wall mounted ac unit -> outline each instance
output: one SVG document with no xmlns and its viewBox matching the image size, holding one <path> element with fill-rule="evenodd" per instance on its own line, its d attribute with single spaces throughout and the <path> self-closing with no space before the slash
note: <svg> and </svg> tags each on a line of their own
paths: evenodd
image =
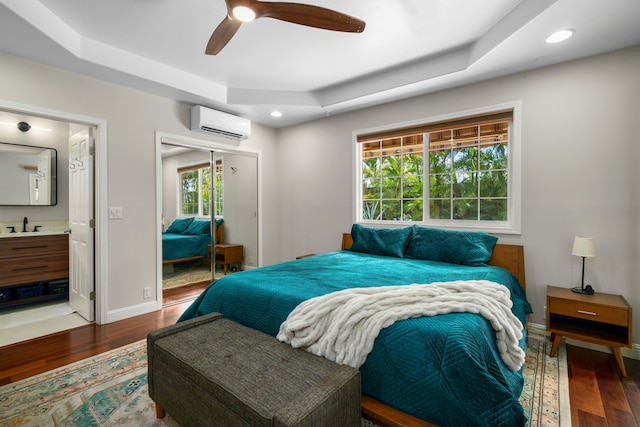
<svg viewBox="0 0 640 427">
<path fill-rule="evenodd" d="M 239 141 L 250 137 L 251 131 L 251 121 L 247 119 L 201 106 L 195 106 L 191 107 L 191 130 L 203 133 L 217 135 L 234 140 L 239 144 Z"/>
</svg>

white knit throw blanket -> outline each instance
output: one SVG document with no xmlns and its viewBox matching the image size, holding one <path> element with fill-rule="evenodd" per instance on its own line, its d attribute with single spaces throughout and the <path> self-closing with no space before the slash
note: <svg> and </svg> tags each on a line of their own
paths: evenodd
<svg viewBox="0 0 640 427">
<path fill-rule="evenodd" d="M 522 323 L 511 311 L 510 291 L 504 286 L 487 280 L 443 282 L 428 284 L 419 284 L 346 289 L 307 300 L 298 305 L 281 325 L 277 338 L 281 341 L 291 344 L 294 348 L 303 348 L 312 353 L 336 362 L 358 368 L 364 363 L 380 331 L 397 321 L 410 318 L 457 312 L 478 313 L 489 321 L 495 331 L 497 347 L 504 362 L 511 370 L 518 371 L 524 363 L 526 353 L 517 345 L 522 336 Z"/>
</svg>

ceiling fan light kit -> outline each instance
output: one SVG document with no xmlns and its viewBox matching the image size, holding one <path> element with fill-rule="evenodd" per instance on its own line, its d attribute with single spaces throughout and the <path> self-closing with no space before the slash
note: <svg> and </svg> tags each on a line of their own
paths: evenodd
<svg viewBox="0 0 640 427">
<path fill-rule="evenodd" d="M 363 32 L 366 24 L 363 20 L 335 11 L 317 6 L 297 3 L 279 2 L 267 2 L 256 0 L 225 0 L 228 13 L 212 34 L 205 50 L 205 54 L 215 55 L 223 49 L 235 34 L 243 22 L 249 22 L 255 19 L 266 17 L 306 26 L 333 31 L 359 33 Z"/>
<path fill-rule="evenodd" d="M 249 22 L 253 21 L 256 17 L 255 12 L 251 9 L 245 6 L 238 6 L 233 9 L 232 13 L 235 18 L 243 22 Z"/>
</svg>

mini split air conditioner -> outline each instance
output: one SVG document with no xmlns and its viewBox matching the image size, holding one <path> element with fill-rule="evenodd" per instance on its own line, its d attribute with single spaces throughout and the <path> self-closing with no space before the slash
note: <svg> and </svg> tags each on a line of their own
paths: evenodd
<svg viewBox="0 0 640 427">
<path fill-rule="evenodd" d="M 238 144 L 242 140 L 250 137 L 251 129 L 251 121 L 247 119 L 201 106 L 195 106 L 191 107 L 191 130 L 203 133 L 218 135 L 233 140 Z"/>
</svg>

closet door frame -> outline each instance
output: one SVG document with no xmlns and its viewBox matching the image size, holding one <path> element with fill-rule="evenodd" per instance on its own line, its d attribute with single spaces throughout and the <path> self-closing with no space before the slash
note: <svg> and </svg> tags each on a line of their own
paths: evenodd
<svg viewBox="0 0 640 427">
<path fill-rule="evenodd" d="M 162 166 L 162 144 L 166 144 L 207 151 L 217 154 L 227 153 L 237 155 L 252 157 L 257 159 L 257 227 L 257 267 L 262 266 L 262 177 L 262 154 L 260 150 L 243 147 L 230 146 L 221 141 L 213 141 L 198 139 L 156 131 L 155 136 L 156 168 L 156 259 L 157 305 L 158 310 L 162 308 L 162 216 L 163 209 Z"/>
</svg>

